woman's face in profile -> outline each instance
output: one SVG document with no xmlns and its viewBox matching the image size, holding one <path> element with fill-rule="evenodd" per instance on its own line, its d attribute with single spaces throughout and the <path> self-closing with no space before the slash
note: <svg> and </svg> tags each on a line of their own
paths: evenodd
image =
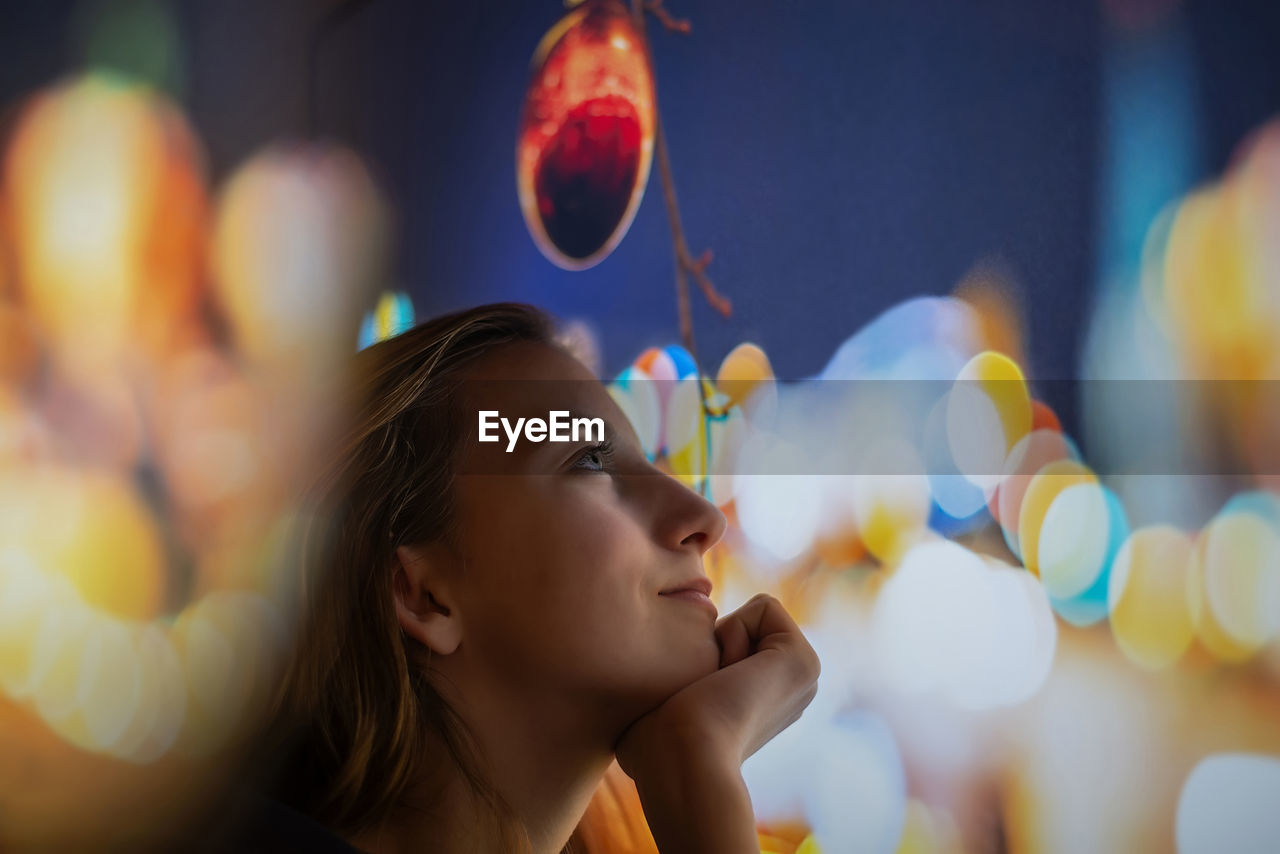
<svg viewBox="0 0 1280 854">
<path fill-rule="evenodd" d="M 726 520 L 716 507 L 648 463 L 630 424 L 602 385 L 580 362 L 556 347 L 528 342 L 504 346 L 475 363 L 464 382 L 463 413 L 468 420 L 455 483 L 457 544 L 465 563 L 455 595 L 462 617 L 462 642 L 469 662 L 479 662 L 507 684 L 557 697 L 580 698 L 624 725 L 719 666 L 714 610 L 689 598 L 661 594 L 705 575 L 701 557 L 723 534 Z M 498 427 L 499 442 L 478 442 L 479 410 L 495 411 L 514 425 L 517 418 L 546 418 L 552 410 L 568 410 L 574 417 L 603 418 L 611 451 L 602 451 L 593 437 L 566 442 L 531 442 L 522 434 L 509 453 L 507 433 Z"/>
</svg>

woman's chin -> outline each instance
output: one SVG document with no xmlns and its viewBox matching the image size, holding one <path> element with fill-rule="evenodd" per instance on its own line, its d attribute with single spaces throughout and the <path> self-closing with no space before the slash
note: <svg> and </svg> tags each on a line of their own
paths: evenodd
<svg viewBox="0 0 1280 854">
<path fill-rule="evenodd" d="M 668 684 L 670 688 L 669 694 L 673 694 L 696 681 L 709 675 L 719 669 L 720 649 L 713 635 L 708 635 L 705 642 L 684 650 L 672 662 L 674 666 Z"/>
</svg>

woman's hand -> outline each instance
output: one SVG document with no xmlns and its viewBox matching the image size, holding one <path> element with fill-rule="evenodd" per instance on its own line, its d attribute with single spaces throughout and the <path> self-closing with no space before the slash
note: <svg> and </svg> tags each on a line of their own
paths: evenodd
<svg viewBox="0 0 1280 854">
<path fill-rule="evenodd" d="M 740 771 L 742 762 L 797 719 L 814 697 L 821 663 L 796 624 L 776 599 L 762 593 L 718 621 L 714 633 L 721 649 L 720 669 L 682 689 L 629 727 L 614 749 L 620 766 L 636 782 L 650 827 L 663 853 L 684 851 L 718 852 L 759 851 L 752 812 Z"/>
</svg>

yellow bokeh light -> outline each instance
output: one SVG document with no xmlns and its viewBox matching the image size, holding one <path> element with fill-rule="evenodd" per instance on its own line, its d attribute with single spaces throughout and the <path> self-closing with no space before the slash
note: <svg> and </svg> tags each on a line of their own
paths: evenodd
<svg viewBox="0 0 1280 854">
<path fill-rule="evenodd" d="M 1206 604 L 1205 575 L 1204 569 L 1208 542 L 1207 534 L 1215 522 L 1211 522 L 1207 528 L 1201 531 L 1194 544 L 1190 558 L 1188 574 L 1188 599 L 1196 638 L 1219 662 L 1238 663 L 1250 659 L 1258 650 L 1257 646 L 1241 644 L 1232 638 L 1222 627 Z"/>
<path fill-rule="evenodd" d="M 7 508 L 0 520 L 0 549 L 9 548 L 25 553 L 42 572 L 60 575 L 68 579 L 88 605 L 123 618 L 148 619 L 160 612 L 166 592 L 166 561 L 156 522 L 138 492 L 123 479 L 108 473 L 57 467 L 28 466 L 0 472 L 0 505 Z"/>
<path fill-rule="evenodd" d="M 42 621 L 49 610 L 62 607 L 77 595 L 65 577 L 50 575 L 40 570 L 27 552 L 11 546 L 0 547 L 0 689 L 11 697 L 19 699 L 29 696 L 31 688 L 33 646 Z"/>
<path fill-rule="evenodd" d="M 78 682 L 75 707 L 70 714 L 59 720 L 48 721 L 61 736 L 71 743 L 91 752 L 110 752 L 120 743 L 130 724 L 140 711 L 142 682 L 141 665 L 130 628 L 124 622 L 92 611 L 85 640 L 78 648 Z"/>
<path fill-rule="evenodd" d="M 1229 513 L 1218 516 L 1206 527 L 1197 543 L 1195 569 L 1202 583 L 1191 588 L 1204 595 L 1197 613 L 1205 635 L 1212 636 L 1221 630 L 1221 640 L 1226 640 L 1238 650 L 1257 650 L 1275 634 L 1280 616 L 1280 536 L 1270 522 L 1252 513 Z"/>
<path fill-rule="evenodd" d="M 1017 555 L 1021 556 L 1019 529 L 1022 505 L 1028 488 L 1035 475 L 1045 466 L 1055 461 L 1072 458 L 1074 454 L 1065 437 L 1059 431 L 1042 429 L 1033 431 L 1022 438 L 1012 449 L 1006 459 L 999 486 L 994 500 L 993 514 L 999 522 L 1012 549 Z"/>
<path fill-rule="evenodd" d="M 1135 531 L 1120 549 L 1113 566 L 1108 593 L 1108 604 L 1113 635 L 1120 649 L 1130 660 L 1147 669 L 1162 669 L 1175 663 L 1190 645 L 1194 630 L 1189 588 L 1192 541 L 1184 532 L 1166 525 L 1143 528 Z"/>
<path fill-rule="evenodd" d="M 45 721 L 56 725 L 71 716 L 84 701 L 80 694 L 86 651 L 97 614 L 76 597 L 70 597 L 43 611 L 32 642 L 29 681 L 32 701 Z"/>
<path fill-rule="evenodd" d="M 716 377 L 716 385 L 728 398 L 731 404 L 741 406 L 750 411 L 751 407 L 747 402 L 760 393 L 768 396 L 769 390 L 761 387 L 774 382 L 774 373 L 768 357 L 760 347 L 747 341 L 737 346 L 726 355 L 719 368 Z M 776 388 L 771 392 L 776 398 Z"/>
<path fill-rule="evenodd" d="M 116 755 L 139 764 L 151 763 L 165 756 L 174 745 L 184 725 L 187 712 L 187 689 L 181 663 L 166 627 L 152 623 L 141 626 L 138 630 L 136 640 L 143 680 L 140 692 L 140 712 L 134 719 L 116 747 Z"/>
<path fill-rule="evenodd" d="M 1049 595 L 1058 599 L 1066 599 L 1079 595 L 1089 588 L 1103 571 L 1108 554 L 1112 521 L 1106 497 L 1100 485 L 1094 482 L 1076 484 L 1061 490 L 1051 502 L 1040 529 L 1036 547 L 1036 561 L 1039 575 Z"/>
<path fill-rule="evenodd" d="M 65 371 L 91 377 L 142 339 L 172 335 L 192 303 L 203 233 L 204 191 L 195 141 L 181 118 L 162 98 L 124 79 L 97 73 L 73 79 L 35 96 L 21 114 L 4 163 L 17 278 L 23 296 Z"/>
<path fill-rule="evenodd" d="M 1005 427 L 1006 448 L 1010 448 L 1029 430 L 1031 422 L 1031 402 L 1025 379 L 1021 369 L 1010 357 L 995 351 L 984 351 L 973 358 L 962 368 L 957 381 L 968 382 L 977 382 L 992 399 Z"/>
<path fill-rule="evenodd" d="M 1018 514 L 1018 537 L 1021 550 L 1021 560 L 1027 569 L 1038 576 L 1040 572 L 1039 557 L 1039 541 L 1045 519 L 1055 499 L 1067 488 L 1080 484 L 1097 484 L 1096 475 L 1081 463 L 1068 459 L 1062 459 L 1048 463 L 1040 469 L 1027 486 Z"/>
<path fill-rule="evenodd" d="M 1269 299 L 1260 280 L 1250 268 L 1240 227 L 1240 186 L 1232 181 L 1220 186 L 1203 190 L 1187 198 L 1178 210 L 1171 229 L 1165 259 L 1165 290 L 1169 315 L 1197 374 L 1208 379 L 1262 379 L 1271 365 L 1275 345 L 1273 312 L 1266 310 Z"/>
<path fill-rule="evenodd" d="M 913 546 L 925 538 L 932 501 L 932 495 L 924 463 L 914 445 L 901 437 L 885 436 L 867 444 L 861 453 L 861 458 L 855 471 L 866 472 L 855 474 L 851 484 L 853 515 L 858 527 L 858 534 L 869 553 L 888 565 L 895 563 Z M 894 460 L 895 474 L 879 473 L 877 461 Z"/>
<path fill-rule="evenodd" d="M 360 312 L 384 276 L 389 219 L 381 195 L 360 158 L 348 149 L 317 145 L 275 145 L 256 155 L 234 174 L 222 192 L 216 219 L 214 269 L 221 301 L 231 321 L 238 349 L 257 367 L 280 371 L 296 383 L 322 379 L 348 351 L 357 331 Z"/>
</svg>

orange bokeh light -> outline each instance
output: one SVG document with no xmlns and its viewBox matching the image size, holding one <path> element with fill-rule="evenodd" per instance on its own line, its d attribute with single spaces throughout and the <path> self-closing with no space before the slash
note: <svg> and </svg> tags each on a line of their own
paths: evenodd
<svg viewBox="0 0 1280 854">
<path fill-rule="evenodd" d="M 595 265 L 612 251 L 628 229 L 641 200 L 651 164 L 656 123 L 652 69 L 642 35 L 636 31 L 629 13 L 618 0 L 591 0 L 568 14 L 544 36 L 533 57 L 533 75 L 526 95 L 517 144 L 517 185 L 522 212 L 536 244 L 547 258 L 564 269 L 579 270 Z"/>
</svg>

